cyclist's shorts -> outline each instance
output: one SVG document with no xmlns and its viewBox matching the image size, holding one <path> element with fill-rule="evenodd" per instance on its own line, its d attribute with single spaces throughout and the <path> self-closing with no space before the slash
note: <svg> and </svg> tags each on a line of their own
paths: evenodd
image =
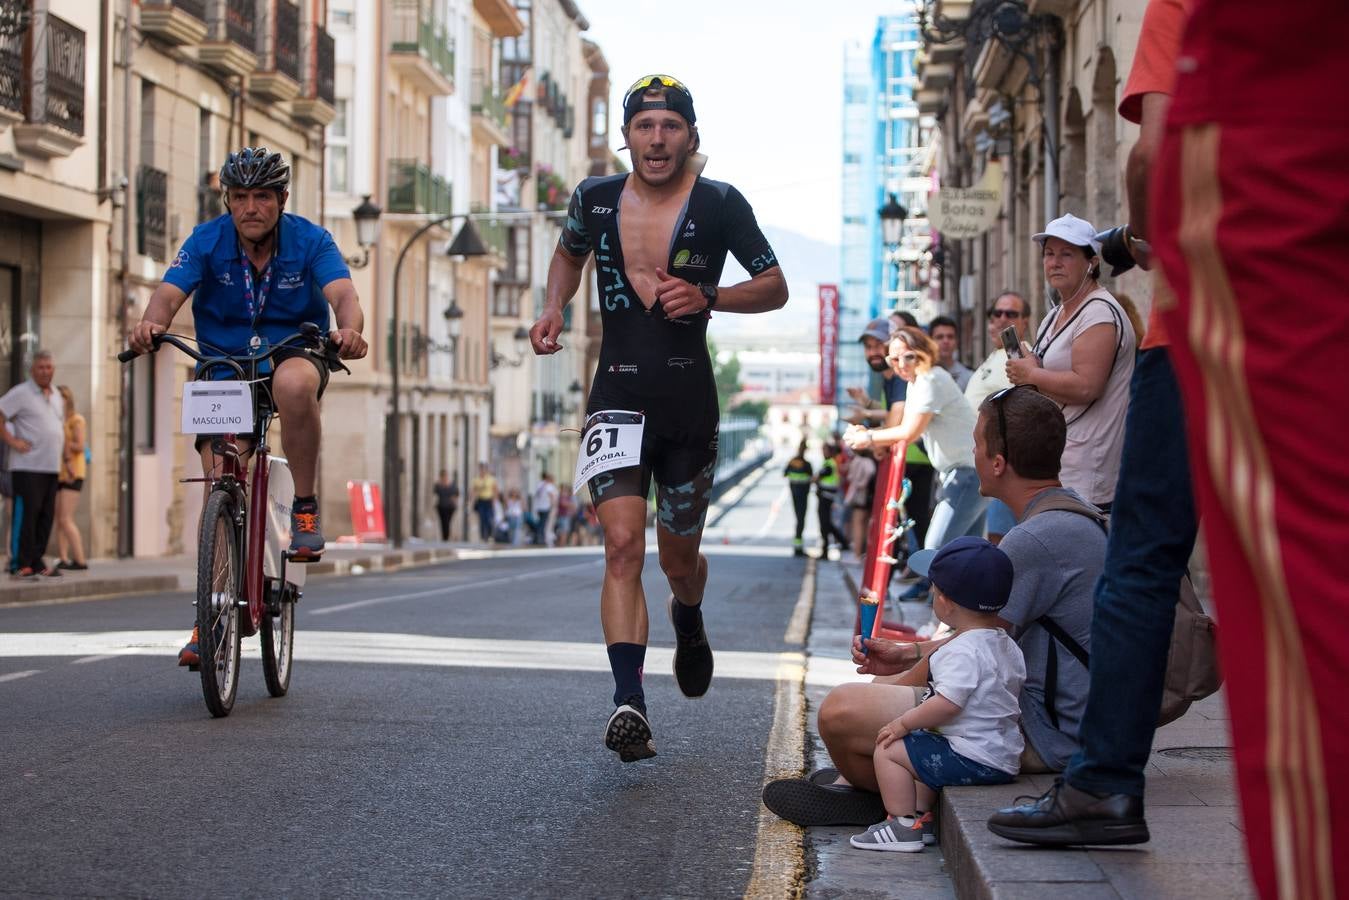
<svg viewBox="0 0 1349 900">
<path fill-rule="evenodd" d="M 262 404 L 270 404 L 272 381 L 276 369 L 280 364 L 293 357 L 302 357 L 311 363 L 319 371 L 320 381 L 317 395 L 320 400 L 326 389 L 329 379 L 329 368 L 324 360 L 312 353 L 300 348 L 283 348 L 276 351 L 272 358 L 273 365 L 272 373 L 267 376 L 267 391 L 255 391 L 255 402 Z M 194 447 L 198 452 L 213 439 L 223 435 L 215 434 L 198 434 L 194 442 Z M 257 436 L 253 431 L 245 434 L 239 434 L 235 437 L 251 440 L 255 440 Z M 196 374 L 200 376 L 200 366 Z"/>
</svg>

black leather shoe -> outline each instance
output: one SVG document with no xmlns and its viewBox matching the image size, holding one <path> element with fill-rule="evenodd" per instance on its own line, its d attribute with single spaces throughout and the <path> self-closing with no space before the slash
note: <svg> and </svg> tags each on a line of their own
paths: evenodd
<svg viewBox="0 0 1349 900">
<path fill-rule="evenodd" d="M 765 806 L 782 819 L 801 826 L 845 825 L 869 826 L 884 819 L 887 815 L 881 798 L 878 794 L 844 785 L 821 785 L 810 779 L 797 778 L 772 781 L 763 788 L 762 797 Z"/>
<path fill-rule="evenodd" d="M 995 835 L 1019 842 L 1052 846 L 1133 844 L 1147 842 L 1150 837 L 1144 814 L 1143 798 L 1123 794 L 1098 796 L 1071 786 L 1060 777 L 1051 789 L 1032 803 L 1001 809 L 989 818 L 988 827 Z"/>
</svg>

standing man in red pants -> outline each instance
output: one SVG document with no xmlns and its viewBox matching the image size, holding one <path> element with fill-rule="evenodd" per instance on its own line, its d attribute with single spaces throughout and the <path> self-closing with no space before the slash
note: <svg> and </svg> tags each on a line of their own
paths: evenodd
<svg viewBox="0 0 1349 900">
<path fill-rule="evenodd" d="M 1341 695 L 1349 672 L 1349 593 L 1342 560 L 1349 545 L 1349 481 L 1343 460 L 1349 441 L 1349 359 L 1349 295 L 1342 266 L 1349 240 L 1349 107 L 1341 94 L 1349 79 L 1349 6 L 1341 0 L 1307 0 L 1273 9 L 1258 0 L 1198 0 L 1183 40 L 1166 134 L 1152 185 L 1153 245 L 1176 300 L 1164 313 L 1186 406 L 1194 478 L 1212 570 L 1246 838 L 1255 884 L 1263 898 L 1328 898 L 1349 881 L 1349 826 L 1341 812 L 1349 801 L 1349 708 Z"/>
</svg>

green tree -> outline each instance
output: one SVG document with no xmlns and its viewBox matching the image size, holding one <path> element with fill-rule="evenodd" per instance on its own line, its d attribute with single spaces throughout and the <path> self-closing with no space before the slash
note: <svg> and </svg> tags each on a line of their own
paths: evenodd
<svg viewBox="0 0 1349 900">
<path fill-rule="evenodd" d="M 731 407 L 729 411 L 730 415 L 752 418 L 760 424 L 765 422 L 770 402 L 766 400 L 742 400 Z"/>
<path fill-rule="evenodd" d="M 712 362 L 719 409 L 727 409 L 730 398 L 739 392 L 743 387 L 739 379 L 740 365 L 737 355 L 732 354 L 723 365 L 719 362 L 715 344 L 710 338 L 707 342 L 708 350 Z"/>
</svg>

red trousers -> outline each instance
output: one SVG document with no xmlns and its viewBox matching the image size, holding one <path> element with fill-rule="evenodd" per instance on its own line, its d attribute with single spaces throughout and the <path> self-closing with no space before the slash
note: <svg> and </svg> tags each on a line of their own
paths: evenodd
<svg viewBox="0 0 1349 900">
<path fill-rule="evenodd" d="M 1349 402 L 1349 204 L 1349 134 L 1332 126 L 1316 129 L 1211 123 L 1169 128 L 1152 184 L 1152 241 L 1175 299 L 1164 313 L 1184 399 L 1195 483 L 1210 560 L 1247 849 L 1255 885 L 1263 898 L 1329 898 L 1349 877 L 1349 621 Z"/>
</svg>

